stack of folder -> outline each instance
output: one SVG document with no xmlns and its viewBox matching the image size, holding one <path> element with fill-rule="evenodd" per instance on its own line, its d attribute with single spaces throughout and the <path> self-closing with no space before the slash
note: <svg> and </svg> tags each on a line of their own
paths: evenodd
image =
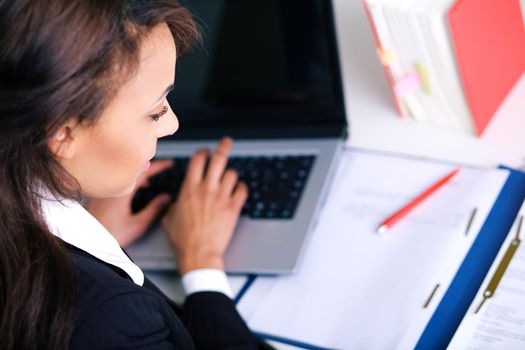
<svg viewBox="0 0 525 350">
<path fill-rule="evenodd" d="M 384 67 L 392 92 L 395 104 L 401 115 L 474 134 L 481 135 L 501 103 L 525 70 L 525 32 L 520 0 L 363 0 L 376 42 L 378 55 Z"/>
</svg>

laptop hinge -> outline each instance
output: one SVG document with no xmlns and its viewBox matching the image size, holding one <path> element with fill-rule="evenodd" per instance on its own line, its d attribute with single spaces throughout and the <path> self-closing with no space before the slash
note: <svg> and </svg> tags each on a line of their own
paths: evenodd
<svg viewBox="0 0 525 350">
<path fill-rule="evenodd" d="M 235 126 L 224 126 L 226 125 L 214 126 L 210 125 L 191 128 L 182 126 L 177 133 L 169 137 L 170 140 L 197 140 L 218 139 L 224 136 L 229 136 L 235 139 L 292 139 L 325 138 L 339 138 L 346 139 L 348 135 L 348 128 L 346 123 L 324 123 L 320 124 L 271 126 L 265 125 Z"/>
</svg>

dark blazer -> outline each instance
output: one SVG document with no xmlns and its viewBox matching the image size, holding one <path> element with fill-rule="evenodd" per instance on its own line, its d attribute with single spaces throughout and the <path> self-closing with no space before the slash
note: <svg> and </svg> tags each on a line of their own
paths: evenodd
<svg viewBox="0 0 525 350">
<path fill-rule="evenodd" d="M 187 297 L 183 307 L 178 307 L 147 279 L 142 287 L 135 284 L 122 269 L 106 263 L 72 245 L 66 244 L 77 273 L 77 307 L 76 322 L 69 349 L 221 349 L 225 350 L 272 349 L 267 345 L 258 341 L 249 330 L 235 308 L 234 304 L 227 296 L 217 292 L 198 292 Z"/>
</svg>

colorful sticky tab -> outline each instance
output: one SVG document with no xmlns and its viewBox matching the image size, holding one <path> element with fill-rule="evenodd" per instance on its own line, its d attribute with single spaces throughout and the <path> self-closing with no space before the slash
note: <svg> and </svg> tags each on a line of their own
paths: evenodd
<svg viewBox="0 0 525 350">
<path fill-rule="evenodd" d="M 397 82 L 394 86 L 394 92 L 399 99 L 401 99 L 407 94 L 420 87 L 421 85 L 421 80 L 419 75 L 417 71 L 412 71 L 414 72 L 409 73 L 406 77 Z"/>
<path fill-rule="evenodd" d="M 430 94 L 432 93 L 430 81 L 428 72 L 427 68 L 425 64 L 421 62 L 417 62 L 415 63 L 416 71 L 418 72 L 422 85 L 423 88 L 426 93 Z"/>
<path fill-rule="evenodd" d="M 390 66 L 393 62 L 395 58 L 395 57 L 394 53 L 390 50 L 387 50 L 381 47 L 378 47 L 377 50 L 377 54 L 382 64 L 386 66 Z"/>
<path fill-rule="evenodd" d="M 402 117 L 406 117 L 410 115 L 411 114 L 409 109 L 406 103 L 403 101 L 399 99 L 398 100 L 399 106 L 399 110 Z"/>
</svg>

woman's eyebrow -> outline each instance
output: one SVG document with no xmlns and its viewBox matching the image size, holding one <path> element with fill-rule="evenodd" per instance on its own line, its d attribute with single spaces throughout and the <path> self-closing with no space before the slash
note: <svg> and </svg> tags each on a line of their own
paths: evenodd
<svg viewBox="0 0 525 350">
<path fill-rule="evenodd" d="M 152 105 L 153 106 L 155 106 L 159 102 L 174 88 L 174 84 L 170 84 L 159 97 Z"/>
</svg>

